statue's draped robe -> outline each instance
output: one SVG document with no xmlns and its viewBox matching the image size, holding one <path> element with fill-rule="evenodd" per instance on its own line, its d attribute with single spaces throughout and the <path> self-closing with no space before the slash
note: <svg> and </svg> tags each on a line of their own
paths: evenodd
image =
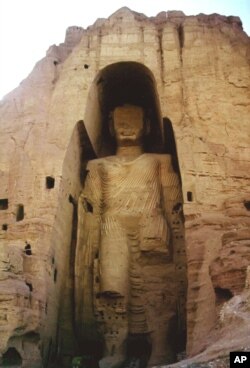
<svg viewBox="0 0 250 368">
<path fill-rule="evenodd" d="M 172 168 L 170 155 L 163 155 L 145 153 L 132 161 L 126 162 L 117 156 L 111 156 L 106 158 L 89 161 L 87 168 L 88 171 L 84 188 L 79 200 L 78 217 L 78 231 L 75 270 L 75 311 L 77 329 L 80 335 L 88 338 L 94 331 L 98 317 L 98 296 L 104 295 L 116 298 L 122 297 L 126 311 L 130 333 L 147 333 L 150 329 L 141 297 L 144 281 L 140 271 L 139 259 L 141 254 L 157 254 L 163 257 L 167 262 L 171 262 L 170 240 L 171 236 L 169 223 L 171 219 L 171 212 L 175 204 L 181 201 L 181 193 L 178 177 Z"/>
</svg>

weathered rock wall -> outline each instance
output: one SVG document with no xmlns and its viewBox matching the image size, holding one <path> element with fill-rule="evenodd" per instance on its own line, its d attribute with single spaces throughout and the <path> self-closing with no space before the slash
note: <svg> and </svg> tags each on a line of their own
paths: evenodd
<svg viewBox="0 0 250 368">
<path fill-rule="evenodd" d="M 70 251 L 72 242 L 73 204 L 80 192 L 78 131 L 75 124 L 83 119 L 91 138 L 94 130 L 87 110 L 89 92 L 98 72 L 110 64 L 122 61 L 133 61 L 143 64 L 153 73 L 158 93 L 162 116 L 171 119 L 176 141 L 183 190 L 188 274 L 188 301 L 187 306 L 188 342 L 188 352 L 193 354 L 204 348 L 207 334 L 213 329 L 216 319 L 216 295 L 225 289 L 233 294 L 241 292 L 244 286 L 246 267 L 249 262 L 249 199 L 249 37 L 242 31 L 240 20 L 234 17 L 224 17 L 216 15 L 187 17 L 181 12 L 163 12 L 153 19 L 123 8 L 107 19 L 99 20 L 86 31 L 76 26 L 68 30 L 64 44 L 50 47 L 46 57 L 39 62 L 25 81 L 1 101 L 0 142 L 0 199 L 8 199 L 7 209 L 4 201 L 0 214 L 1 262 L 0 307 L 1 325 L 0 350 L 3 354 L 9 346 L 15 346 L 25 362 L 26 355 L 12 339 L 30 339 L 30 334 L 37 334 L 30 340 L 42 350 L 44 359 L 55 350 L 55 346 L 63 343 L 58 332 L 58 312 L 63 311 L 60 318 L 64 318 L 62 329 L 70 330 L 71 306 L 63 303 L 72 291 L 70 277 Z M 24 218 L 17 222 L 17 209 L 20 204 L 24 206 Z M 47 188 L 46 177 L 54 179 L 54 187 Z M 31 246 L 32 254 L 27 254 L 27 245 Z"/>
</svg>

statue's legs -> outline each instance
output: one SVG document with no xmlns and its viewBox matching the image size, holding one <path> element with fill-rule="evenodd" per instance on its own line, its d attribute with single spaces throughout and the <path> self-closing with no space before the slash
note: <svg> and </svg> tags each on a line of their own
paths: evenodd
<svg viewBox="0 0 250 368">
<path fill-rule="evenodd" d="M 162 324 L 155 325 L 155 329 L 150 333 L 152 348 L 150 359 L 148 363 L 148 367 L 151 367 L 157 364 L 162 364 L 167 362 L 166 358 L 171 354 L 172 355 L 171 351 L 168 351 L 167 335 L 166 337 L 167 331 L 166 324 L 162 323 Z"/>
<path fill-rule="evenodd" d="M 162 320 L 164 316 L 160 314 L 155 316 L 155 308 L 161 310 L 158 298 L 159 290 L 151 290 L 151 296 L 156 295 L 150 302 L 154 305 L 153 311 L 151 306 L 144 305 L 148 302 L 145 296 L 145 291 L 148 287 L 145 283 L 150 282 L 151 278 L 157 276 L 150 273 L 146 278 L 142 271 L 141 261 L 140 238 L 138 227 L 131 226 L 123 231 L 124 227 L 122 228 L 115 227 L 112 231 L 104 231 L 101 238 L 99 258 L 96 262 L 94 277 L 96 282 L 95 287 L 95 316 L 105 344 L 104 357 L 99 364 L 101 368 L 119 367 L 119 363 L 133 359 L 150 366 L 166 358 L 167 338 L 167 322 Z M 148 316 L 154 314 L 154 326 L 149 325 Z M 137 348 L 133 349 L 135 345 Z M 158 272 L 156 267 L 155 271 Z"/>
<path fill-rule="evenodd" d="M 136 230 L 132 231 L 130 230 L 128 234 L 128 240 L 130 255 L 129 280 L 129 287 L 130 285 L 129 294 L 129 314 L 128 318 L 129 322 L 129 334 L 148 334 L 148 328 L 146 319 L 145 310 L 144 306 L 145 302 L 143 299 L 143 288 L 144 288 L 142 275 L 141 272 L 141 268 L 138 261 L 140 257 L 139 238 L 139 232 L 137 228 Z"/>
<path fill-rule="evenodd" d="M 128 315 L 128 328 L 129 332 L 127 342 L 127 357 L 129 362 L 131 362 L 131 368 L 133 362 L 137 362 L 138 366 L 146 367 L 151 353 L 151 344 L 145 307 L 144 290 L 145 286 L 140 263 L 141 252 L 140 247 L 140 234 L 138 224 L 135 227 L 131 226 L 127 229 L 127 236 L 130 254 L 129 273 L 129 285 L 130 287 L 129 292 Z"/>
<path fill-rule="evenodd" d="M 100 290 L 101 294 L 109 295 L 111 297 L 123 297 L 127 303 L 128 298 L 129 284 L 128 276 L 129 264 L 129 248 L 127 243 L 127 239 L 123 229 L 119 227 L 116 222 L 117 227 L 112 228 L 108 228 L 103 231 L 102 235 L 99 259 L 100 273 Z"/>
<path fill-rule="evenodd" d="M 126 354 L 126 341 L 128 333 L 128 313 L 127 309 L 128 301 L 128 288 L 129 290 L 128 279 L 129 251 L 126 237 L 123 230 L 116 226 L 112 232 L 109 227 L 103 231 L 100 249 L 99 260 L 99 268 L 95 273 L 99 280 L 98 290 L 95 291 L 96 296 L 95 301 L 95 312 L 100 330 L 104 338 L 104 357 L 100 363 L 101 368 L 116 366 L 120 362 L 124 361 Z"/>
</svg>

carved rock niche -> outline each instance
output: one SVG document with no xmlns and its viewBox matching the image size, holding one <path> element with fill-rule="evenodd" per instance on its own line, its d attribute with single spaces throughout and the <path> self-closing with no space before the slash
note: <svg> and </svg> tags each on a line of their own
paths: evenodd
<svg viewBox="0 0 250 368">
<path fill-rule="evenodd" d="M 136 62 L 119 62 L 106 67 L 97 75 L 90 91 L 85 120 L 89 127 L 96 126 L 92 140 L 98 158 L 88 161 L 86 178 L 78 206 L 78 242 L 76 250 L 75 273 L 75 325 L 78 341 L 84 354 L 90 356 L 97 346 L 101 367 L 123 366 L 124 362 L 137 362 L 144 366 L 176 361 L 177 355 L 185 351 L 186 339 L 186 294 L 187 282 L 181 183 L 175 143 L 171 123 L 168 119 L 162 119 L 154 77 L 148 68 Z M 122 130 L 127 122 L 133 127 L 140 113 L 144 131 L 141 143 L 141 153 L 132 159 L 119 156 L 119 143 L 112 131 L 117 124 L 116 119 L 120 119 Z M 131 151 L 131 145 L 126 142 L 123 149 Z M 130 129 L 123 134 L 129 135 Z M 92 119 L 91 125 L 88 119 Z"/>
<path fill-rule="evenodd" d="M 28 77 L 14 90 L 1 100 L 0 109 L 0 366 L 16 365 L 24 368 L 63 367 L 82 364 L 90 368 L 147 367 L 209 362 L 232 351 L 249 350 L 249 262 L 250 217 L 249 166 L 249 40 L 238 17 L 226 17 L 219 14 L 188 16 L 179 11 L 162 12 L 150 18 L 124 7 L 105 19 L 99 19 L 88 29 L 69 27 L 64 42 L 50 47 L 45 57 L 37 63 Z"/>
</svg>

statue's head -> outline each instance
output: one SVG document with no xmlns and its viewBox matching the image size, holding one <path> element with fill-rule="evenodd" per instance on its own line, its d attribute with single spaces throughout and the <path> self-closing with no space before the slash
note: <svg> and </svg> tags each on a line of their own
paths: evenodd
<svg viewBox="0 0 250 368">
<path fill-rule="evenodd" d="M 110 132 L 116 139 L 117 144 L 125 145 L 130 144 L 141 144 L 144 136 L 148 133 L 149 127 L 143 108 L 139 106 L 129 105 L 123 105 L 115 108 L 111 115 L 110 124 Z"/>
</svg>

